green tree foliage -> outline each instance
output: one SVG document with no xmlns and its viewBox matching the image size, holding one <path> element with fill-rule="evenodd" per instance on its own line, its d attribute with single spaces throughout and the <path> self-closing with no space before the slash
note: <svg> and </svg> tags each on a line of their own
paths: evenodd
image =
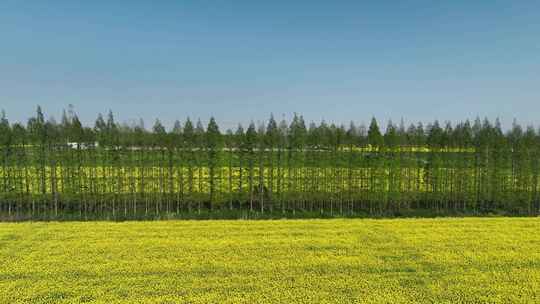
<svg viewBox="0 0 540 304">
<path fill-rule="evenodd" d="M 375 118 L 373 117 L 369 126 L 368 135 L 368 143 L 374 147 L 380 148 L 383 144 L 383 136 L 382 136 L 377 122 Z"/>
<path fill-rule="evenodd" d="M 118 124 L 112 112 L 98 116 L 92 129 L 83 125 L 71 105 L 61 116 L 59 124 L 51 117 L 46 118 L 40 106 L 25 125 L 18 123 L 11 124 L 3 111 L 0 115 L 0 219 L 115 218 L 147 218 L 197 216 L 262 216 L 304 214 L 323 216 L 429 214 L 483 214 L 490 213 L 536 215 L 540 212 L 540 132 L 531 126 L 524 128 L 516 122 L 505 133 L 499 120 L 477 119 L 456 123 L 434 121 L 425 126 L 421 123 L 406 125 L 403 120 L 397 125 L 389 121 L 383 133 L 374 117 L 368 127 L 351 122 L 348 127 L 326 122 L 306 124 L 302 116 L 295 114 L 289 122 L 282 120 L 278 123 L 272 115 L 265 123 L 250 123 L 245 131 L 241 125 L 234 131 L 221 132 L 217 121 L 212 117 L 205 128 L 200 119 L 194 124 L 188 117 L 183 124 L 176 120 L 169 132 L 158 118 L 148 132 L 142 122 Z"/>
</svg>

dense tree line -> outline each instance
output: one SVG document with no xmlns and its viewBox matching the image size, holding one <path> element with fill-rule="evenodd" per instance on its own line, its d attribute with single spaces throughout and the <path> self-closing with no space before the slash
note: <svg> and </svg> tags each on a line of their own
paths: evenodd
<svg viewBox="0 0 540 304">
<path fill-rule="evenodd" d="M 53 218 L 147 218 L 235 215 L 276 215 L 309 214 L 327 216 L 426 214 L 482 214 L 491 213 L 535 215 L 540 211 L 539 182 L 540 132 L 531 127 L 523 128 L 516 123 L 505 133 L 498 121 L 480 120 L 466 121 L 453 125 L 448 122 L 410 125 L 389 123 L 382 131 L 374 117 L 367 126 L 306 123 L 302 117 L 296 114 L 291 121 L 276 121 L 272 116 L 265 124 L 242 126 L 222 133 L 213 117 L 205 127 L 200 120 L 194 122 L 188 118 L 182 123 L 177 120 L 169 131 L 157 119 L 149 131 L 142 122 L 131 125 L 117 123 L 112 112 L 105 116 L 99 115 L 93 126 L 83 126 L 72 108 L 62 114 L 60 122 L 46 118 L 39 106 L 35 114 L 26 124 L 10 123 L 4 111 L 0 117 L 0 215 L 4 219 Z"/>
</svg>

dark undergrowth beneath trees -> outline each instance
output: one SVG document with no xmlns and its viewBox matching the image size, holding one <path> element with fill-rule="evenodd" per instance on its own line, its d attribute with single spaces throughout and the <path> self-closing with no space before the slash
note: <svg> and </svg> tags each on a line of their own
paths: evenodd
<svg viewBox="0 0 540 304">
<path fill-rule="evenodd" d="M 443 210 L 439 211 L 428 209 L 405 209 L 397 211 L 376 213 L 371 213 L 368 211 L 359 211 L 344 213 L 335 212 L 296 210 L 266 212 L 243 210 L 204 210 L 192 212 L 178 213 L 148 214 L 127 215 L 119 214 L 114 215 L 110 214 L 97 215 L 93 214 L 82 215 L 78 213 L 65 213 L 60 215 L 48 214 L 30 215 L 32 214 L 11 216 L 5 215 L 0 216 L 0 222 L 48 221 L 146 221 L 181 220 L 267 220 L 290 219 L 364 219 L 418 218 L 471 217 L 537 217 L 540 213 L 534 214 L 530 214 L 524 211 L 520 212 L 509 212 L 505 210 L 495 209 L 487 210 Z"/>
</svg>

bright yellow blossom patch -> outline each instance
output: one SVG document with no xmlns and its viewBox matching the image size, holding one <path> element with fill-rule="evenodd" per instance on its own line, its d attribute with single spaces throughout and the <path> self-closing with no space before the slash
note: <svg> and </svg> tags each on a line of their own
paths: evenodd
<svg viewBox="0 0 540 304">
<path fill-rule="evenodd" d="M 0 223 L 0 303 L 540 303 L 540 220 L 536 218 L 469 219 L 326 220 L 226 221 L 186 221 L 130 222 Z"/>
</svg>

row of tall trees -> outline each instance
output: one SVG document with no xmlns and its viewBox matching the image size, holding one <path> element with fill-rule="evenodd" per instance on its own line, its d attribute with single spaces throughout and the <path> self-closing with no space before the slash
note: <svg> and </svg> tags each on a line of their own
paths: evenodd
<svg viewBox="0 0 540 304">
<path fill-rule="evenodd" d="M 367 127 L 351 123 L 347 127 L 323 122 L 306 124 L 302 116 L 295 115 L 290 122 L 283 120 L 278 122 L 271 116 L 265 124 L 252 124 L 223 132 L 212 117 L 206 126 L 199 120 L 195 123 L 188 118 L 183 124 L 178 121 L 168 131 L 158 119 L 149 131 L 142 121 L 131 125 L 117 123 L 111 111 L 105 117 L 99 114 L 94 126 L 83 126 L 72 107 L 63 112 L 60 122 L 46 118 L 39 106 L 35 114 L 26 124 L 9 122 L 4 111 L 0 117 L 0 215 L 6 219 L 79 217 L 84 218 L 125 218 L 233 214 L 270 214 L 379 215 L 428 213 L 475 213 L 538 214 L 540 207 L 539 182 L 540 133 L 532 127 L 523 128 L 515 122 L 507 133 L 502 130 L 500 123 L 477 119 L 473 122 L 416 124 L 390 123 L 382 131 L 374 117 Z"/>
</svg>

